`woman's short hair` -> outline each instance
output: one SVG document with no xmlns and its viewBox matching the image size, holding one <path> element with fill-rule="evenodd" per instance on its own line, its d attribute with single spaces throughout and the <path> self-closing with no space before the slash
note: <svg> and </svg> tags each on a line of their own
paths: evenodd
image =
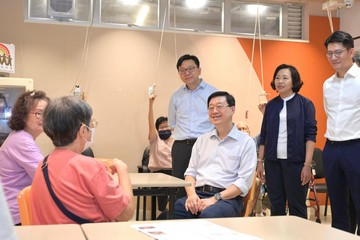
<svg viewBox="0 0 360 240">
<path fill-rule="evenodd" d="M 163 116 L 159 116 L 161 117 L 157 118 L 156 123 L 155 121 L 155 126 L 158 131 L 159 129 L 159 127 L 161 123 L 169 121 L 168 120 L 168 118 Z"/>
<path fill-rule="evenodd" d="M 294 66 L 285 64 L 280 64 L 276 69 L 274 73 L 273 78 L 270 84 L 273 90 L 276 90 L 275 84 L 275 80 L 277 75 L 280 70 L 285 69 L 289 69 L 290 73 L 291 73 L 292 83 L 292 91 L 295 92 L 299 92 L 303 84 L 303 82 L 300 77 L 300 75 L 298 71 Z"/>
<path fill-rule="evenodd" d="M 49 136 L 55 146 L 58 147 L 65 146 L 72 143 L 76 138 L 79 130 L 82 124 L 89 126 L 91 119 L 93 113 L 91 107 L 84 101 L 75 96 L 64 96 L 53 100 L 48 104 L 44 112 L 43 128 L 47 136 Z"/>
<path fill-rule="evenodd" d="M 25 128 L 26 121 L 29 113 L 38 103 L 41 100 L 48 102 L 50 101 L 49 97 L 47 97 L 45 92 L 41 91 L 37 91 L 33 90 L 35 91 L 27 91 L 20 95 L 13 106 L 11 116 L 8 122 L 8 126 L 13 130 L 17 131 L 22 130 Z"/>
</svg>

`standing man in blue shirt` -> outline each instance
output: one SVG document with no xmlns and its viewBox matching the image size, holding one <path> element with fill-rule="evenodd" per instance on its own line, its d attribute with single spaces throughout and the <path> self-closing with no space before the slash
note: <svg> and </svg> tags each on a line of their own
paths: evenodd
<svg viewBox="0 0 360 240">
<path fill-rule="evenodd" d="M 186 54 L 179 58 L 176 66 L 181 80 L 183 81 L 184 85 L 174 92 L 170 99 L 168 117 L 170 127 L 174 129 L 173 136 L 175 141 L 172 148 L 172 160 L 173 176 L 184 179 L 184 172 L 188 166 L 193 145 L 198 137 L 203 134 L 215 129 L 208 117 L 207 110 L 207 100 L 210 95 L 218 89 L 204 82 L 199 76 L 201 75 L 201 71 L 199 59 L 193 55 Z M 177 198 L 185 196 L 185 192 L 182 188 L 178 193 Z"/>
<path fill-rule="evenodd" d="M 354 41 L 351 35 L 342 31 L 336 31 L 327 38 L 324 44 L 326 48 L 326 55 L 330 64 L 335 69 L 336 73 L 325 81 L 323 86 L 324 102 L 325 111 L 327 116 L 327 126 L 325 136 L 327 139 L 323 152 L 323 164 L 328 193 L 330 198 L 332 217 L 332 227 L 351 232 L 349 216 L 349 192 L 352 199 L 357 215 L 357 221 L 360 222 L 360 127 L 360 68 L 353 62 L 354 48 Z M 357 229 L 357 235 L 360 235 L 360 229 Z"/>
</svg>

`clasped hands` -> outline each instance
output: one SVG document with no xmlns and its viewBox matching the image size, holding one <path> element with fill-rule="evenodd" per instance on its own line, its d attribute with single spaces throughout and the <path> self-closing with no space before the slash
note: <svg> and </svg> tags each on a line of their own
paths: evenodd
<svg viewBox="0 0 360 240">
<path fill-rule="evenodd" d="M 197 194 L 189 195 L 185 202 L 185 209 L 195 215 L 196 215 L 201 212 L 209 206 L 214 204 L 218 201 L 213 197 L 211 197 L 204 199 L 200 199 Z"/>
</svg>

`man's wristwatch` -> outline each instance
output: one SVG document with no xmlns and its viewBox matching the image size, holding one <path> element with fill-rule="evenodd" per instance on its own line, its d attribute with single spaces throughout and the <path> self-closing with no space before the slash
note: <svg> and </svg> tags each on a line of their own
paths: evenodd
<svg viewBox="0 0 360 240">
<path fill-rule="evenodd" d="M 218 201 L 223 199 L 222 198 L 220 191 L 219 193 L 215 193 L 215 195 L 214 195 L 216 200 Z"/>
</svg>

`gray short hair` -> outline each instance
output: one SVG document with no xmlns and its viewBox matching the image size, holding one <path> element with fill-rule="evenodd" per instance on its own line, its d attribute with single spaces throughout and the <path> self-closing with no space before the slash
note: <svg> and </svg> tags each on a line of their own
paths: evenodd
<svg viewBox="0 0 360 240">
<path fill-rule="evenodd" d="M 56 147 L 65 146 L 72 143 L 76 139 L 77 133 L 83 123 L 89 126 L 91 120 L 92 114 L 92 109 L 88 104 L 77 97 L 73 96 L 64 96 L 50 101 L 46 108 L 44 112 L 43 125 L 44 131 L 48 137 L 49 136 L 53 143 Z"/>
</svg>

